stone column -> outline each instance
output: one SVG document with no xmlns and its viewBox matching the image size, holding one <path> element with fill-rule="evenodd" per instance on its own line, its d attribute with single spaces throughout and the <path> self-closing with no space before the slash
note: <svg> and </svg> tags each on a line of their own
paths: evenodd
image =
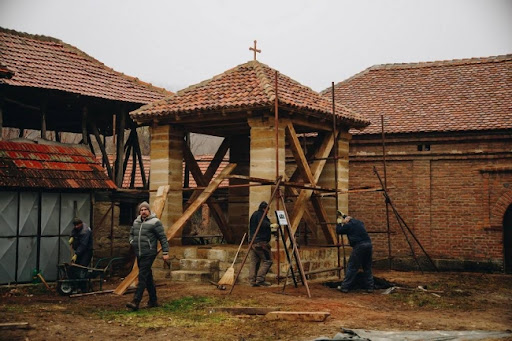
<svg viewBox="0 0 512 341">
<path fill-rule="evenodd" d="M 250 128 L 250 176 L 260 178 L 276 180 L 276 136 L 274 126 L 274 120 L 271 118 L 263 118 L 249 118 L 248 121 Z M 269 201 L 273 190 L 273 186 L 260 186 L 258 187 L 250 187 L 249 194 L 249 217 L 258 207 L 261 201 Z M 279 168 L 279 174 L 284 176 L 285 172 L 285 127 L 288 122 L 287 120 L 279 120 L 279 146 L 278 150 Z M 273 223 L 276 221 L 274 212 L 276 208 L 275 200 L 271 206 L 269 212 L 269 217 Z"/>
<path fill-rule="evenodd" d="M 162 126 L 153 126 L 151 129 L 151 148 L 150 201 L 153 202 L 158 186 L 169 185 L 170 187 L 161 220 L 166 230 L 182 215 L 183 209 L 183 196 L 182 192 L 183 172 L 183 153 L 184 133 L 182 129 L 167 125 Z M 181 245 L 181 231 L 175 237 L 171 244 L 177 245 Z"/>
</svg>

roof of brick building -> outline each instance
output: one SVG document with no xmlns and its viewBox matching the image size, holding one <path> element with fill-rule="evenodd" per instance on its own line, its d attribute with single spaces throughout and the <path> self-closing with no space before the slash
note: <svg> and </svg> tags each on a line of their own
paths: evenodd
<svg viewBox="0 0 512 341">
<path fill-rule="evenodd" d="M 0 187 L 34 188 L 57 189 L 116 189 L 115 184 L 109 179 L 104 170 L 96 160 L 95 156 L 85 147 L 58 145 L 46 145 L 31 143 L 21 143 L 0 141 Z"/>
<path fill-rule="evenodd" d="M 130 114 L 134 120 L 141 122 L 171 117 L 175 114 L 184 116 L 208 112 L 223 112 L 240 111 L 264 108 L 273 108 L 275 101 L 275 70 L 257 61 L 252 61 L 239 65 L 210 79 L 182 90 L 176 94 L 141 107 Z M 301 112 L 307 115 L 316 114 L 323 116 L 327 115 L 332 116 L 332 104 L 318 93 L 280 73 L 278 79 L 278 96 L 279 106 L 297 112 Z M 351 126 L 358 128 L 365 127 L 369 122 L 354 111 L 346 108 L 340 104 L 336 104 L 336 114 L 340 119 Z"/>
<path fill-rule="evenodd" d="M 0 77 L 0 84 L 7 84 L 13 86 L 42 88 L 58 90 L 95 97 L 126 102 L 143 104 L 160 99 L 173 93 L 115 71 L 76 48 L 57 39 L 44 36 L 28 34 L 0 28 L 0 57 L 1 73 L 10 77 Z"/>
<path fill-rule="evenodd" d="M 335 85 L 335 99 L 373 122 L 363 131 L 354 134 L 381 134 L 381 115 L 384 115 L 386 133 L 437 132 L 445 132 L 512 129 L 512 54 L 503 56 L 407 64 L 393 64 L 373 66 L 354 76 Z M 326 97 L 331 97 L 331 88 L 321 92 Z"/>
</svg>

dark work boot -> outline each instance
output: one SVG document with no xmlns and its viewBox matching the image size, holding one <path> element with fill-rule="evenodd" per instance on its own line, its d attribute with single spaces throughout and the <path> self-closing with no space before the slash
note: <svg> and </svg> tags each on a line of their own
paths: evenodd
<svg viewBox="0 0 512 341">
<path fill-rule="evenodd" d="M 131 309 L 133 311 L 137 311 L 139 308 L 139 302 L 138 302 L 134 300 L 126 304 L 126 307 Z"/>
<path fill-rule="evenodd" d="M 159 303 L 158 305 L 157 301 L 148 301 L 147 305 L 145 306 L 148 308 L 152 308 L 159 307 Z"/>
<path fill-rule="evenodd" d="M 272 285 L 271 283 L 264 281 L 260 282 L 258 282 L 257 285 L 259 286 L 263 286 L 267 287 Z"/>
</svg>

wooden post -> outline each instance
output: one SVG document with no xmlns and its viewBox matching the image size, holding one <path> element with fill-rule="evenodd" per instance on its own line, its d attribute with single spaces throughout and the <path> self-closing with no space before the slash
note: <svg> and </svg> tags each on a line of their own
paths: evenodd
<svg viewBox="0 0 512 341">
<path fill-rule="evenodd" d="M 0 141 L 4 140 L 3 139 L 3 96 L 0 95 Z"/>
<path fill-rule="evenodd" d="M 124 107 L 123 106 L 118 114 L 119 118 L 119 125 L 117 131 L 117 139 L 116 160 L 116 164 L 115 168 L 116 176 L 115 174 L 116 183 L 117 187 L 121 188 L 123 180 L 123 162 L 124 152 L 123 154 L 124 148 L 124 132 L 126 120 L 126 116 Z"/>
<path fill-rule="evenodd" d="M 87 123 L 88 110 L 86 106 L 84 105 L 82 112 L 82 138 L 83 144 L 88 144 L 89 142 L 88 140 Z"/>
<path fill-rule="evenodd" d="M 102 154 L 103 162 L 105 164 L 109 178 L 113 180 L 114 180 L 112 174 L 113 176 L 112 168 L 109 161 L 105 146 L 105 138 L 102 143 L 102 141 L 98 130 L 95 121 L 90 121 L 92 130 L 100 149 Z"/>
<path fill-rule="evenodd" d="M 141 176 L 144 190 L 149 188 L 148 183 L 146 179 L 146 177 L 143 160 L 140 147 L 138 136 L 137 132 L 135 135 L 134 149 L 137 155 L 138 159 Z"/>
<path fill-rule="evenodd" d="M 46 127 L 46 102 L 43 102 L 41 106 L 41 138 L 45 140 L 47 139 L 46 132 L 47 132 Z"/>
</svg>

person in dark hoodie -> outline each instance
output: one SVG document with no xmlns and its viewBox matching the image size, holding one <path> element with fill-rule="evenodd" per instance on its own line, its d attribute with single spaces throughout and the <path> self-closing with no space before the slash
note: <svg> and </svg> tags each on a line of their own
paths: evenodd
<svg viewBox="0 0 512 341">
<path fill-rule="evenodd" d="M 74 228 L 73 229 L 70 236 L 69 243 L 72 247 L 74 251 L 74 254 L 71 259 L 73 263 L 87 267 L 90 263 L 92 258 L 93 252 L 93 242 L 92 231 L 90 227 L 84 224 L 82 220 L 78 218 L 74 218 L 73 221 Z"/>
<path fill-rule="evenodd" d="M 93 255 L 93 237 L 91 228 L 84 223 L 80 218 L 74 218 L 73 223 L 74 227 L 69 238 L 69 243 L 74 251 L 73 255 L 70 262 L 84 267 L 72 267 L 69 274 L 73 279 L 85 279 L 87 276 L 87 269 L 83 268 L 89 266 Z M 80 281 L 79 289 L 83 292 L 88 292 L 88 284 L 84 281 Z"/>
<path fill-rule="evenodd" d="M 258 210 L 253 213 L 250 219 L 249 234 L 249 242 L 254 238 L 254 242 L 249 252 L 250 260 L 249 279 L 250 285 L 254 287 L 265 286 L 270 286 L 271 284 L 265 281 L 265 277 L 269 270 L 272 264 L 272 256 L 270 242 L 272 232 L 271 228 L 277 228 L 278 224 L 272 224 L 267 216 L 265 215 L 257 235 L 255 233 L 258 225 L 264 214 L 264 212 L 268 205 L 266 201 L 260 203 Z"/>
<path fill-rule="evenodd" d="M 372 243 L 363 223 L 363 222 L 346 215 L 339 211 L 338 210 L 336 232 L 341 235 L 346 233 L 352 250 L 345 273 L 345 277 L 341 285 L 340 291 L 346 293 L 352 288 L 359 268 L 362 267 L 363 271 L 364 285 L 368 293 L 373 292 L 374 286 L 374 281 L 371 268 L 372 264 Z"/>
<path fill-rule="evenodd" d="M 132 301 L 125 305 L 134 311 L 138 310 L 145 288 L 148 292 L 149 298 L 147 308 L 158 307 L 157 295 L 151 269 L 154 261 L 157 255 L 157 241 L 160 241 L 162 247 L 163 259 L 168 260 L 169 245 L 161 222 L 154 213 L 151 213 L 149 204 L 143 201 L 139 206 L 139 215 L 134 222 L 130 232 L 130 243 L 136 255 L 139 269 L 138 280 L 138 285 Z"/>
</svg>

